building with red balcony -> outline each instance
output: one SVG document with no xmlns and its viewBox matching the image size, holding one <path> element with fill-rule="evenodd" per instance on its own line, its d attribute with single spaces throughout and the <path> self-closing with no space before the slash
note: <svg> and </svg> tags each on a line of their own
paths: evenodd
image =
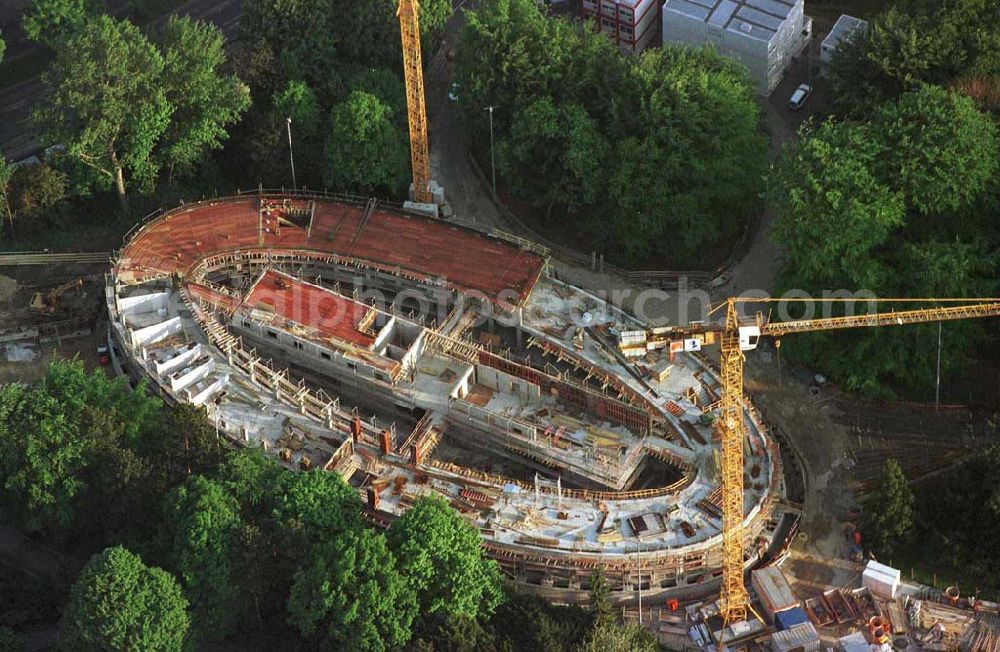
<svg viewBox="0 0 1000 652">
<path fill-rule="evenodd" d="M 597 31 L 608 34 L 624 54 L 637 54 L 647 47 L 652 40 L 657 30 L 658 1 L 654 0 L 581 0 L 582 17 L 591 21 Z"/>
</svg>

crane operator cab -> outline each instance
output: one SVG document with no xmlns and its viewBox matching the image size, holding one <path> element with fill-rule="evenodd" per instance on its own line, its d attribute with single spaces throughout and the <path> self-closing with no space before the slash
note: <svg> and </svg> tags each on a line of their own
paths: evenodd
<svg viewBox="0 0 1000 652">
<path fill-rule="evenodd" d="M 741 351 L 754 350 L 757 346 L 761 334 L 761 330 L 759 326 L 740 326 L 738 330 L 739 332 L 739 347 Z"/>
</svg>

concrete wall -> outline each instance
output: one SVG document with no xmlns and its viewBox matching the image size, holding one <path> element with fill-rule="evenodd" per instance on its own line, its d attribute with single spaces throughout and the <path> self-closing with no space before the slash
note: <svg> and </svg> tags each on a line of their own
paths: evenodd
<svg viewBox="0 0 1000 652">
<path fill-rule="evenodd" d="M 129 342 L 134 346 L 140 346 L 152 344 L 161 340 L 171 335 L 181 332 L 183 328 L 182 322 L 180 317 L 176 316 L 165 321 L 145 327 L 140 329 L 127 331 Z"/>
<path fill-rule="evenodd" d="M 483 365 L 476 365 L 476 382 L 499 392 L 514 394 L 526 404 L 536 404 L 540 403 L 541 390 L 539 386 L 491 367 Z"/>
<path fill-rule="evenodd" d="M 119 298 L 117 300 L 117 306 L 120 314 L 125 316 L 130 315 L 148 312 L 153 312 L 161 308 L 169 308 L 169 293 L 165 292 L 150 293 Z"/>
</svg>

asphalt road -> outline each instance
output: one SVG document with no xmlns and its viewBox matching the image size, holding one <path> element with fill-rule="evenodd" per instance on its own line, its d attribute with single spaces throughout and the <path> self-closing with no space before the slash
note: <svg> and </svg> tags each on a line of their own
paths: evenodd
<svg viewBox="0 0 1000 652">
<path fill-rule="evenodd" d="M 44 98 L 44 88 L 38 76 L 0 89 L 0 151 L 9 160 L 17 161 L 38 153 L 47 145 L 40 142 L 30 118 L 32 108 Z M 236 36 L 242 9 L 242 0 L 191 0 L 172 13 L 211 22 L 221 29 L 227 40 L 231 40 Z M 16 55 L 11 52 L 10 59 L 28 53 L 33 44 L 23 39 L 19 30 L 13 41 L 17 50 Z M 110 5 L 113 11 L 124 8 L 124 0 L 112 0 Z M 9 18 L 5 18 L 5 25 L 12 22 Z M 8 48 L 12 47 L 12 41 L 8 41 Z"/>
</svg>

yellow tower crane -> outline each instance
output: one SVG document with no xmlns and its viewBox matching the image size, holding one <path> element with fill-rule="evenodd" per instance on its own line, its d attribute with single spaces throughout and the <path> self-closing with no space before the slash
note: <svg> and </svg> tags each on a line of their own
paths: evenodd
<svg viewBox="0 0 1000 652">
<path fill-rule="evenodd" d="M 719 341 L 722 396 L 719 417 L 716 421 L 721 442 L 722 515 L 723 560 L 721 594 L 721 613 L 725 626 L 748 618 L 752 609 L 744 582 L 744 456 L 746 429 L 744 418 L 743 370 L 746 351 L 755 349 L 761 337 L 779 338 L 787 334 L 864 327 L 874 327 L 1000 316 L 1000 299 L 878 299 L 883 303 L 957 303 L 961 305 L 873 313 L 851 316 L 772 322 L 758 312 L 754 318 L 741 317 L 738 307 L 743 303 L 780 303 L 784 301 L 814 301 L 806 299 L 754 299 L 730 298 L 711 312 L 726 308 L 722 324 L 701 324 L 688 327 L 662 327 L 643 332 L 623 332 L 618 345 L 624 354 L 633 356 L 657 349 L 683 350 L 685 342 L 710 344 Z M 841 302 L 852 300 L 828 299 L 816 302 Z"/>
<path fill-rule="evenodd" d="M 426 113 L 425 109 L 419 22 L 419 7 L 418 0 L 400 0 L 397 13 L 400 24 L 407 104 L 411 157 L 412 179 L 414 190 L 414 201 L 421 203 L 432 203 L 432 197 L 429 187 L 430 177 Z"/>
</svg>

